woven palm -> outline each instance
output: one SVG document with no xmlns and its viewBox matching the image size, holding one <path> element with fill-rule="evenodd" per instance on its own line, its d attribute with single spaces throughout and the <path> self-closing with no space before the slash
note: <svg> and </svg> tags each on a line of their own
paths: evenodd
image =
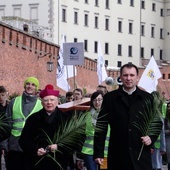
<svg viewBox="0 0 170 170">
<path fill-rule="evenodd" d="M 163 101 L 163 99 L 159 96 L 157 94 L 153 94 L 154 100 L 153 98 L 153 103 L 149 100 L 146 101 L 146 110 L 144 112 L 140 112 L 140 116 L 136 117 L 138 118 L 138 121 L 136 121 L 132 124 L 138 129 L 139 129 L 142 134 L 142 136 L 147 136 L 147 135 L 151 136 L 152 135 L 159 136 L 160 133 L 162 129 L 162 123 L 161 118 L 162 120 L 161 108 Z M 143 144 L 139 154 L 138 159 L 139 161 L 144 145 L 145 144 Z M 142 124 L 138 123 L 142 117 L 143 121 Z"/>
</svg>

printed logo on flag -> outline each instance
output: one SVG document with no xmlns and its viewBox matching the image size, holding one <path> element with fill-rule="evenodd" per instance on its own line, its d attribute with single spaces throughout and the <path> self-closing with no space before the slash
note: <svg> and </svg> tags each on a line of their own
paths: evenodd
<svg viewBox="0 0 170 170">
<path fill-rule="evenodd" d="M 148 76 L 153 80 L 155 76 L 154 75 L 154 71 L 151 69 L 150 68 L 147 74 L 147 76 Z"/>
</svg>

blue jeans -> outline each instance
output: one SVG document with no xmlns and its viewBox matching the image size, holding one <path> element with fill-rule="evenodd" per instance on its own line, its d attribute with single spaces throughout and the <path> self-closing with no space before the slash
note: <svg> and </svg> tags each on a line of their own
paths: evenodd
<svg viewBox="0 0 170 170">
<path fill-rule="evenodd" d="M 83 157 L 85 164 L 85 168 L 86 166 L 87 170 L 97 170 L 98 168 L 97 167 L 97 163 L 94 161 L 93 156 L 94 155 L 90 155 L 84 154 Z"/>
</svg>

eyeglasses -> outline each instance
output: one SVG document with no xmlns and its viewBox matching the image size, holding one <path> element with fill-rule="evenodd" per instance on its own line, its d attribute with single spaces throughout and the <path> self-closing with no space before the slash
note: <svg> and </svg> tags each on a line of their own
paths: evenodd
<svg viewBox="0 0 170 170">
<path fill-rule="evenodd" d="M 102 102 L 104 100 L 102 99 L 94 99 L 93 102 Z"/>
</svg>

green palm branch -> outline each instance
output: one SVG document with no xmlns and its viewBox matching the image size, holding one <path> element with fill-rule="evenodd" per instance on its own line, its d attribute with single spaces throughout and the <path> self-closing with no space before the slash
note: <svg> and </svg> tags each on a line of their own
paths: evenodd
<svg viewBox="0 0 170 170">
<path fill-rule="evenodd" d="M 63 148 L 67 149 L 68 152 L 72 154 L 74 153 L 75 149 L 75 148 L 80 147 L 83 145 L 83 137 L 85 137 L 86 123 L 90 121 L 91 119 L 91 118 L 90 114 L 84 113 L 81 114 L 75 117 L 74 115 L 71 119 L 70 119 L 66 121 L 62 121 L 61 125 L 58 129 L 56 133 L 54 135 L 54 139 L 53 137 L 52 141 L 46 132 L 42 130 L 45 135 L 46 139 L 49 144 L 54 144 L 54 143 Z M 47 153 L 47 154 L 42 157 L 36 164 L 37 165 L 40 161 L 46 157 L 46 156 L 51 158 L 62 168 L 55 158 L 55 152 L 53 157 L 51 155 Z M 98 130 L 102 128 L 100 127 L 99 127 L 95 129 Z M 57 150 L 56 150 L 56 152 L 61 152 Z"/>
<path fill-rule="evenodd" d="M 6 118 L 5 114 L 1 112 L 0 115 L 0 137 L 2 140 L 6 138 L 5 137 L 7 138 L 10 134 L 11 129 L 9 125 L 9 118 Z"/>
<path fill-rule="evenodd" d="M 145 136 L 150 135 L 148 136 L 154 135 L 159 136 L 162 129 L 162 123 L 161 118 L 162 120 L 161 107 L 162 99 L 157 96 L 158 95 L 153 95 L 154 99 L 153 98 L 153 103 L 149 100 L 146 101 L 146 110 L 144 112 L 140 112 L 140 114 L 138 117 L 137 115 L 138 121 L 136 121 L 132 124 L 142 133 L 142 136 Z M 137 160 L 139 160 L 144 146 L 144 143 L 142 146 Z M 141 118 L 143 119 L 143 124 L 138 123 Z"/>
</svg>

